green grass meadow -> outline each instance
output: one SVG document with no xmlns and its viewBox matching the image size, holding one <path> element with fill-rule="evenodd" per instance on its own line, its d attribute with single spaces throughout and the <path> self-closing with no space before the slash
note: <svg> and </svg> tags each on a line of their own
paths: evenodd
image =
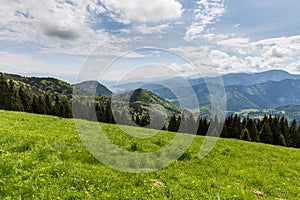
<svg viewBox="0 0 300 200">
<path fill-rule="evenodd" d="M 159 171 L 143 173 L 128 173 L 115 170 L 103 165 L 90 154 L 83 145 L 75 127 L 74 120 L 48 116 L 4 111 L 0 111 L 0 199 L 148 199 L 266 199 L 300 199 L 300 150 L 230 139 L 219 139 L 217 144 L 207 157 L 201 159 L 197 156 L 205 137 L 196 137 L 193 143 L 185 154 L 171 165 Z M 163 131 L 149 139 L 137 139 L 127 135 L 120 130 L 117 125 L 101 124 L 102 128 L 106 130 L 107 137 L 122 148 L 129 151 L 146 152 L 152 152 L 166 145 L 176 134 Z M 136 134 L 153 131 L 141 128 L 131 128 Z M 263 192 L 263 197 L 259 197 L 252 191 L 257 190 Z"/>
</svg>

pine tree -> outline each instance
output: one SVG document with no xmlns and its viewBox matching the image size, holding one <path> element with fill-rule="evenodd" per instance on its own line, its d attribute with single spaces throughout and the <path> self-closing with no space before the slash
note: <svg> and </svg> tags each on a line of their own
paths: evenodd
<svg viewBox="0 0 300 200">
<path fill-rule="evenodd" d="M 141 119 L 141 126 L 144 127 L 148 125 L 149 124 L 148 121 L 148 117 L 147 116 L 143 116 Z"/>
<path fill-rule="evenodd" d="M 31 108 L 31 112 L 34 113 L 38 113 L 38 99 L 36 95 L 33 95 Z"/>
<path fill-rule="evenodd" d="M 168 128 L 167 130 L 173 132 L 179 131 L 177 129 L 176 131 L 177 124 L 176 117 L 174 114 L 170 119 L 169 123 Z"/>
<path fill-rule="evenodd" d="M 60 109 L 60 100 L 58 95 L 56 95 L 55 98 L 54 105 L 53 114 L 60 117 L 61 116 Z"/>
<path fill-rule="evenodd" d="M 259 141 L 257 128 L 256 127 L 255 121 L 252 119 L 247 119 L 246 127 L 249 132 L 251 139 L 251 141 L 256 142 L 258 142 Z"/>
<path fill-rule="evenodd" d="M 240 122 L 240 117 L 237 116 L 239 115 L 234 115 L 234 117 L 232 119 L 230 126 L 231 129 L 230 132 L 228 132 L 229 137 L 234 138 L 235 138 L 239 139 L 240 137 L 241 132 L 240 128 L 241 120 Z"/>
<path fill-rule="evenodd" d="M 202 119 L 204 118 L 200 118 L 197 120 L 199 125 L 198 126 L 197 135 L 206 135 L 208 130 L 208 123 L 206 118 Z"/>
<path fill-rule="evenodd" d="M 295 119 L 292 122 L 290 127 L 289 130 L 287 137 L 287 145 L 290 147 L 296 147 L 297 143 L 297 123 Z"/>
<path fill-rule="evenodd" d="M 226 138 L 228 137 L 228 132 L 226 124 L 224 122 L 223 128 L 221 134 L 221 136 L 219 137 Z"/>
<path fill-rule="evenodd" d="M 136 124 L 139 125 L 140 125 L 140 118 L 137 114 L 135 121 Z"/>
<path fill-rule="evenodd" d="M 245 129 L 242 131 L 240 139 L 246 141 L 251 141 L 250 133 L 249 132 L 247 128 L 243 128 Z"/>
<path fill-rule="evenodd" d="M 275 116 L 272 121 L 271 124 L 271 131 L 273 134 L 273 139 L 272 137 L 273 144 L 278 145 L 283 145 L 282 142 L 282 137 L 281 133 L 280 126 L 279 118 Z"/>
<path fill-rule="evenodd" d="M 45 104 L 46 114 L 51 115 L 55 114 L 53 112 L 53 106 L 51 101 L 50 98 L 49 94 L 47 93 L 45 96 Z"/>
<path fill-rule="evenodd" d="M 29 112 L 31 108 L 30 107 L 31 102 L 30 102 L 31 100 L 29 96 L 23 87 L 20 87 L 19 90 L 19 95 L 23 108 L 25 112 Z"/>
<path fill-rule="evenodd" d="M 66 97 L 62 97 L 60 105 L 60 116 L 66 118 L 71 118 L 72 116 L 72 111 L 71 106 L 70 106 L 68 101 Z"/>
<path fill-rule="evenodd" d="M 272 133 L 268 122 L 265 122 L 263 125 L 261 130 L 259 134 L 259 138 L 260 142 L 270 144 L 272 144 Z"/>
<path fill-rule="evenodd" d="M 41 114 L 46 114 L 46 104 L 43 96 L 41 95 L 39 95 L 38 99 L 38 103 L 37 108 L 38 106 L 38 112 L 36 113 Z"/>
<path fill-rule="evenodd" d="M 8 88 L 7 93 L 8 91 L 8 97 L 7 95 L 5 101 L 7 101 L 7 110 L 19 111 L 23 111 L 24 110 L 22 104 L 17 87 L 15 87 L 15 82 L 13 80 L 9 80 L 8 84 Z"/>
<path fill-rule="evenodd" d="M 286 147 L 288 145 L 287 140 L 287 136 L 289 131 L 288 122 L 287 120 L 283 115 L 280 120 L 280 131 L 281 133 L 284 138 L 284 143 Z"/>
</svg>

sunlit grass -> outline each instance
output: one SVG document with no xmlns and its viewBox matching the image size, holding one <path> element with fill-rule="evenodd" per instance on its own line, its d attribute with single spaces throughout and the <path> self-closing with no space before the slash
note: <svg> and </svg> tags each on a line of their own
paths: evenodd
<svg viewBox="0 0 300 200">
<path fill-rule="evenodd" d="M 99 162 L 85 149 L 75 128 L 74 120 L 30 114 L 0 111 L 0 199 L 219 199 L 259 199 L 253 190 L 262 191 L 264 199 L 300 199 L 300 150 L 256 143 L 249 143 L 237 140 L 225 139 L 220 139 L 211 153 L 203 159 L 197 157 L 204 138 L 197 136 L 193 144 L 182 158 L 162 170 L 150 173 L 134 174 L 117 171 L 105 166 Z M 109 138 L 122 148 L 129 151 L 150 152 L 158 149 L 165 145 L 174 137 L 174 133 L 162 132 L 148 139 L 137 139 L 123 133 L 116 125 L 102 124 Z M 133 131 L 142 132 L 147 130 L 138 128 L 129 128 Z M 153 182 L 160 182 L 165 185 L 161 187 L 155 186 Z"/>
</svg>

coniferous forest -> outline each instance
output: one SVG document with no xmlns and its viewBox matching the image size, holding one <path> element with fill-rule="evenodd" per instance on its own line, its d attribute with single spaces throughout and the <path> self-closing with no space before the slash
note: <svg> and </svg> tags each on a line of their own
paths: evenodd
<svg viewBox="0 0 300 200">
<path fill-rule="evenodd" d="M 248 141 L 257 142 L 290 147 L 300 148 L 300 128 L 295 119 L 289 123 L 287 119 L 283 116 L 278 116 L 266 115 L 261 119 L 241 118 L 237 115 L 228 116 L 223 122 L 218 121 L 216 116 L 214 120 L 209 120 L 200 116 L 195 118 L 191 113 L 185 112 L 180 115 L 180 109 L 166 103 L 169 107 L 167 122 L 162 129 L 174 132 L 178 131 L 182 120 L 188 120 L 189 124 L 193 124 L 197 126 L 197 135 L 206 135 L 210 124 L 217 124 L 224 123 L 221 138 L 233 138 Z M 0 104 L 0 109 L 50 115 L 66 118 L 72 118 L 72 111 L 71 92 L 72 88 L 54 79 L 50 79 L 56 83 L 54 84 L 56 88 L 43 88 L 46 84 L 39 84 L 45 79 L 33 79 L 35 83 L 29 82 L 24 78 L 17 76 L 13 78 L 5 74 L 0 74 L 0 89 L 1 93 Z M 80 116 L 76 116 L 81 119 L 94 120 L 90 117 L 90 113 L 95 112 L 98 121 L 106 123 L 116 123 L 114 117 L 122 118 L 126 117 L 125 112 L 120 105 L 118 112 L 112 111 L 111 106 L 111 97 L 106 96 L 96 95 L 95 102 L 83 103 L 79 98 L 74 100 L 74 104 L 80 104 Z M 138 98 L 130 102 L 130 119 L 138 125 L 142 127 L 146 126 L 152 122 L 149 115 L 149 109 L 146 104 L 141 103 Z M 194 133 L 196 132 L 185 127 L 185 133 Z M 156 96 L 154 97 L 160 101 L 160 104 L 164 104 L 164 100 Z M 151 94 L 147 91 L 141 91 L 146 100 L 145 94 Z M 124 122 L 118 121 L 119 124 L 127 124 L 125 119 Z"/>
</svg>

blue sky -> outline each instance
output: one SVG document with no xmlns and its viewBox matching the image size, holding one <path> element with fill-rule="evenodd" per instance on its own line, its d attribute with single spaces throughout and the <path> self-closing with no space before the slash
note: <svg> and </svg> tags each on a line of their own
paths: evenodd
<svg viewBox="0 0 300 200">
<path fill-rule="evenodd" d="M 236 72 L 256 72 L 274 69 L 280 69 L 295 73 L 300 73 L 300 2 L 296 0 L 268 0 L 264 1 L 254 0 L 249 1 L 233 0 L 148 0 L 44 0 L 10 1 L 0 0 L 0 71 L 31 76 L 54 76 L 72 82 L 83 79 L 96 79 L 100 76 L 106 80 L 119 80 L 121 76 L 127 79 L 172 76 L 178 75 L 187 76 L 193 75 L 200 70 L 201 74 L 220 74 Z M 166 74 L 160 71 L 161 67 L 167 68 Z M 143 75 L 139 68 L 147 69 Z"/>
</svg>

